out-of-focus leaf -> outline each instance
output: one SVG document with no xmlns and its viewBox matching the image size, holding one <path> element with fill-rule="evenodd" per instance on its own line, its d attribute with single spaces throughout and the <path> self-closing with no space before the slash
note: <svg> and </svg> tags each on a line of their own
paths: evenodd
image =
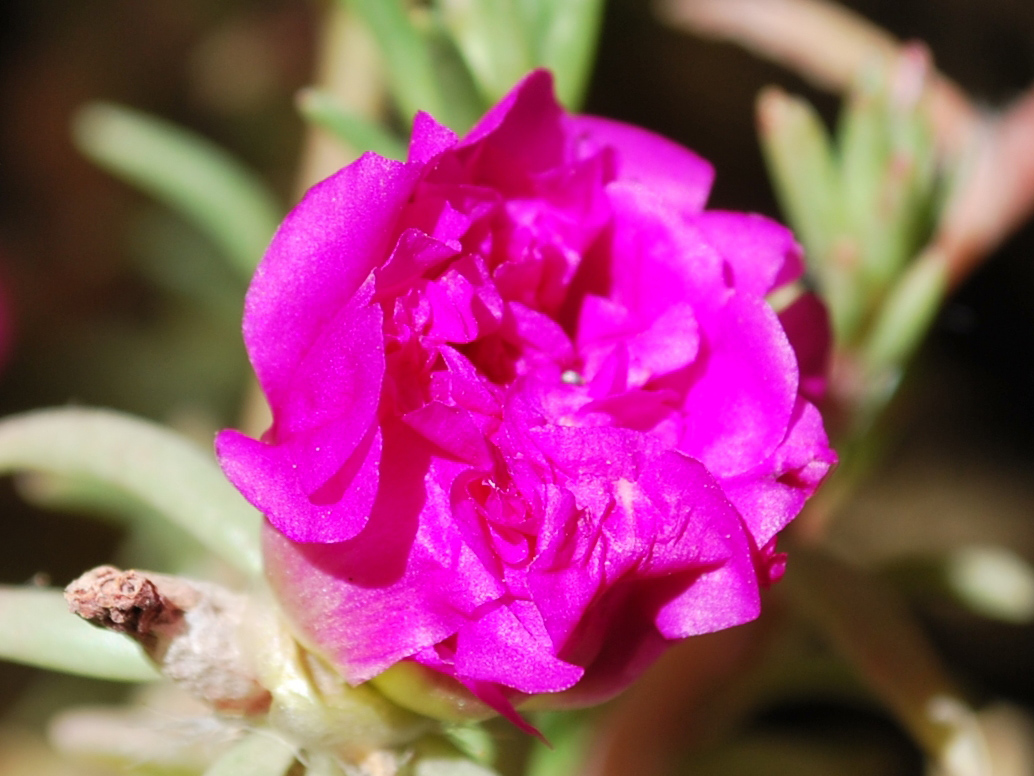
<svg viewBox="0 0 1034 776">
<path fill-rule="evenodd" d="M 527 768 L 527 776 L 564 776 L 578 771 L 589 755 L 596 731 L 591 723 L 591 718 L 582 713 L 569 712 L 550 712 L 540 715 L 536 720 L 545 739 L 549 742 L 549 747 L 541 742 L 533 742 Z"/>
<path fill-rule="evenodd" d="M 410 117 L 421 109 L 447 122 L 445 103 L 435 76 L 431 53 L 427 42 L 409 16 L 408 4 L 402 0 L 341 0 L 356 12 L 371 31 L 383 56 L 394 96 L 406 117 Z"/>
<path fill-rule="evenodd" d="M 810 103 L 770 87 L 760 94 L 757 103 L 759 137 L 771 180 L 782 209 L 805 249 L 808 268 L 829 306 L 833 327 L 839 342 L 850 341 L 864 319 L 865 290 L 858 286 L 855 269 L 860 261 L 861 245 L 843 233 L 838 170 L 830 138 L 820 118 Z"/>
<path fill-rule="evenodd" d="M 819 116 L 809 103 L 771 87 L 759 95 L 757 107 L 760 140 L 780 204 L 792 223 L 807 252 L 810 262 L 825 262 L 830 253 L 831 243 L 839 224 L 837 178 L 837 171 L 829 136 Z M 825 267 L 814 267 L 821 272 Z"/>
<path fill-rule="evenodd" d="M 920 256 L 905 270 L 891 289 L 875 320 L 864 347 L 864 360 L 870 370 L 902 368 L 926 334 L 947 292 L 949 268 L 944 256 L 932 248 Z"/>
<path fill-rule="evenodd" d="M 52 748 L 66 758 L 76 762 L 105 763 L 117 773 L 162 776 L 197 776 L 230 749 L 245 723 L 223 715 L 214 715 L 197 706 L 185 713 L 183 703 L 168 700 L 168 684 L 157 683 L 146 688 L 156 690 L 144 696 L 140 705 L 123 706 L 89 705 L 67 708 L 51 718 L 47 727 L 47 736 Z"/>
<path fill-rule="evenodd" d="M 460 135 L 464 134 L 480 119 L 491 103 L 485 100 L 480 93 L 470 71 L 458 49 L 455 41 L 435 14 L 424 17 L 424 30 L 430 49 L 437 82 L 447 103 L 447 120 L 436 117 Z"/>
<path fill-rule="evenodd" d="M 116 175 L 137 186 L 181 213 L 217 243 L 238 271 L 247 278 L 251 276 L 280 220 L 283 210 L 258 177 L 225 151 L 206 139 L 155 117 L 118 105 L 94 102 L 82 109 L 75 119 L 74 136 L 80 150 L 95 162 Z"/>
<path fill-rule="evenodd" d="M 259 545 L 260 516 L 224 478 L 212 456 L 181 436 L 161 426 L 112 411 L 76 408 L 66 408 L 30 412 L 0 421 L 0 472 L 29 470 L 89 478 L 121 489 L 189 532 L 214 553 L 247 573 L 257 574 L 262 566 Z"/>
<path fill-rule="evenodd" d="M 559 3 L 548 0 L 438 0 L 435 4 L 446 28 L 454 41 L 475 81 L 482 98 L 490 104 L 504 96 L 515 83 L 535 67 L 543 67 L 553 71 L 558 97 L 568 108 L 577 109 L 581 104 L 594 57 L 602 14 L 602 0 L 565 0 Z"/>
<path fill-rule="evenodd" d="M 583 102 L 594 60 L 603 13 L 603 0 L 565 0 L 559 3 L 546 0 L 538 5 L 544 5 L 545 25 L 540 37 L 537 65 L 550 69 L 555 75 L 557 93 L 562 103 L 572 110 L 577 110 Z"/>
<path fill-rule="evenodd" d="M 821 552 L 797 547 L 784 583 L 798 611 L 810 617 L 839 652 L 850 662 L 873 692 L 887 705 L 933 761 L 943 776 L 991 776 L 987 746 L 973 711 L 962 701 L 920 628 L 901 601 L 875 577 Z"/>
<path fill-rule="evenodd" d="M 949 588 L 963 604 L 973 611 L 990 618 L 1017 624 L 1028 624 L 1034 621 L 1034 566 L 1005 547 L 968 546 L 951 553 L 945 560 L 944 576 Z"/>
<path fill-rule="evenodd" d="M 318 751 L 306 752 L 307 766 L 305 770 L 305 776 L 350 776 L 345 770 L 343 765 L 334 757 L 328 753 Z"/>
<path fill-rule="evenodd" d="M 486 101 L 493 103 L 503 96 L 514 84 L 537 64 L 536 52 L 538 19 L 527 17 L 526 9 L 537 4 L 516 0 L 482 0 L 476 3 L 465 0 L 440 0 L 436 4 L 446 27 L 455 42 Z M 562 2 L 553 5 L 562 6 L 567 4 Z"/>
<path fill-rule="evenodd" d="M 295 759 L 295 753 L 287 744 L 268 731 L 258 730 L 245 737 L 220 757 L 204 772 L 204 776 L 282 776 L 291 766 Z"/>
<path fill-rule="evenodd" d="M 467 725 L 450 725 L 444 727 L 442 734 L 456 749 L 477 762 L 484 764 L 491 762 L 495 759 L 496 753 L 495 741 L 489 732 L 482 726 L 476 723 Z"/>
<path fill-rule="evenodd" d="M 298 95 L 297 102 L 299 110 L 306 119 L 330 132 L 357 152 L 371 151 L 392 159 L 402 160 L 406 159 L 406 147 L 399 139 L 379 124 L 371 121 L 350 110 L 332 94 L 324 90 L 316 88 L 303 89 Z"/>
<path fill-rule="evenodd" d="M 879 191 L 890 153 L 886 99 L 880 99 L 880 87 L 885 85 L 881 64 L 877 62 L 861 74 L 852 92 L 846 97 L 840 120 L 837 136 L 840 160 L 841 184 L 843 195 L 845 226 L 855 233 L 862 233 L 870 227 L 878 202 Z"/>
<path fill-rule="evenodd" d="M 117 565 L 144 568 L 171 573 L 186 574 L 199 572 L 207 556 L 199 542 L 177 525 L 163 518 L 150 507 L 118 488 L 99 481 L 38 471 L 23 473 L 15 478 L 15 486 L 22 498 L 40 508 L 85 514 L 128 526 L 128 535 L 121 543 L 115 560 Z"/>
<path fill-rule="evenodd" d="M 134 643 L 124 636 L 94 627 L 71 614 L 60 590 L 2 586 L 0 590 L 0 658 L 52 670 L 95 678 L 119 681 L 150 681 L 158 678 L 158 673 Z"/>
<path fill-rule="evenodd" d="M 495 770 L 469 759 L 450 745 L 439 739 L 430 737 L 421 740 L 414 747 L 408 773 L 412 776 L 498 776 Z"/>
</svg>

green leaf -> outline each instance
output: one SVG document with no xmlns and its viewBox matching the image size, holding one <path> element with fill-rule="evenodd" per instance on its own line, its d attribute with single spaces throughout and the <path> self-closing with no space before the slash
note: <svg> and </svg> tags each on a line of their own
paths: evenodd
<svg viewBox="0 0 1034 776">
<path fill-rule="evenodd" d="M 780 206 L 804 247 L 809 271 L 830 309 L 832 323 L 838 342 L 851 342 L 864 319 L 866 295 L 856 280 L 861 247 L 856 240 L 846 239 L 842 227 L 843 217 L 839 173 L 830 138 L 822 121 L 813 107 L 804 100 L 790 96 L 774 87 L 762 91 L 757 103 L 758 127 L 763 153 Z"/>
<path fill-rule="evenodd" d="M 341 0 L 356 12 L 371 31 L 384 58 L 393 93 L 407 119 L 420 110 L 426 111 L 447 123 L 447 109 L 435 76 L 431 52 L 426 40 L 411 20 L 405 0 Z"/>
<path fill-rule="evenodd" d="M 830 139 L 820 117 L 810 104 L 774 88 L 768 88 L 759 95 L 757 108 L 760 138 L 766 162 L 781 206 L 792 223 L 812 262 L 825 262 L 830 254 L 831 244 L 839 222 L 838 205 L 838 176 Z"/>
<path fill-rule="evenodd" d="M 93 103 L 80 110 L 74 121 L 74 138 L 81 151 L 100 166 L 144 190 L 180 213 L 204 232 L 220 247 L 234 267 L 245 277 L 251 276 L 280 220 L 283 210 L 259 178 L 225 151 L 206 139 L 158 118 L 121 106 L 105 103 Z"/>
<path fill-rule="evenodd" d="M 327 130 L 348 146 L 360 153 L 367 151 L 372 151 L 390 159 L 405 160 L 407 153 L 405 144 L 382 126 L 361 116 L 348 108 L 330 92 L 317 88 L 308 88 L 299 92 L 297 99 L 298 108 L 304 117 L 311 122 Z"/>
<path fill-rule="evenodd" d="M 69 612 L 61 591 L 52 589 L 26 588 L 2 586 L 0 590 L 0 658 L 42 668 L 100 679 L 134 682 L 155 680 L 160 676 L 134 642 L 124 636 L 94 627 Z"/>
<path fill-rule="evenodd" d="M 426 737 L 414 745 L 412 759 L 409 772 L 412 776 L 498 776 L 496 771 L 482 764 L 473 761 L 444 741 L 434 737 Z"/>
<path fill-rule="evenodd" d="M 123 525 L 129 529 L 115 556 L 116 565 L 135 567 L 180 574 L 199 573 L 207 555 L 196 539 L 149 507 L 120 489 L 96 480 L 34 471 L 19 474 L 15 481 L 16 490 L 23 499 L 39 508 L 84 514 Z"/>
<path fill-rule="evenodd" d="M 224 478 L 212 456 L 177 434 L 161 426 L 112 411 L 80 408 L 66 408 L 37 411 L 14 416 L 0 422 L 0 472 L 27 470 L 93 479 L 120 489 L 186 530 L 214 553 L 247 573 L 258 574 L 262 566 L 259 545 L 260 516 Z"/>
<path fill-rule="evenodd" d="M 938 250 L 931 249 L 913 261 L 892 287 L 878 313 L 863 349 L 863 361 L 871 371 L 903 368 L 926 334 L 948 290 L 949 264 Z"/>
<path fill-rule="evenodd" d="M 466 133 L 481 117 L 491 104 L 481 95 L 470 71 L 457 47 L 456 43 L 437 15 L 429 15 L 426 19 L 425 33 L 430 49 L 437 80 L 447 107 L 447 119 L 435 116 L 460 135 Z"/>
<path fill-rule="evenodd" d="M 562 103 L 570 109 L 577 110 L 583 102 L 594 60 L 603 13 L 603 0 L 565 0 L 561 2 L 547 2 L 545 10 L 545 25 L 542 31 L 536 64 L 549 69 L 554 73 L 557 93 Z"/>
<path fill-rule="evenodd" d="M 477 3 L 466 0 L 439 0 L 436 4 L 446 27 L 452 36 L 485 100 L 493 104 L 508 92 L 515 83 L 537 64 L 536 53 L 533 49 L 536 30 L 528 23 L 536 21 L 528 19 L 522 9 L 531 4 L 513 0 L 481 0 Z"/>
<path fill-rule="evenodd" d="M 495 760 L 497 752 L 493 736 L 481 725 L 476 723 L 467 725 L 443 725 L 442 736 L 450 742 L 457 750 L 478 763 L 486 764 Z"/>
<path fill-rule="evenodd" d="M 204 772 L 204 776 L 283 776 L 295 761 L 295 752 L 288 744 L 276 736 L 273 732 L 259 729 L 250 734 L 237 743 L 220 757 Z"/>
<path fill-rule="evenodd" d="M 565 0 L 559 3 L 548 0 L 438 0 L 435 4 L 444 25 L 453 38 L 485 101 L 490 104 L 504 96 L 512 86 L 534 68 L 543 67 L 553 72 L 560 101 L 573 110 L 581 105 L 594 57 L 602 15 L 602 0 Z"/>
</svg>

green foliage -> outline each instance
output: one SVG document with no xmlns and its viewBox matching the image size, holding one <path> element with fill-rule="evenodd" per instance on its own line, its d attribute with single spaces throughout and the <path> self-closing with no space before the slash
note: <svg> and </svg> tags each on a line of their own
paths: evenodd
<svg viewBox="0 0 1034 776">
<path fill-rule="evenodd" d="M 325 90 L 317 88 L 308 88 L 299 93 L 297 100 L 299 109 L 303 117 L 312 123 L 327 130 L 348 146 L 365 151 L 371 151 L 392 159 L 402 160 L 406 159 L 406 147 L 399 139 L 376 122 L 367 119 L 352 111 L 332 94 Z"/>
<path fill-rule="evenodd" d="M 97 628 L 70 614 L 60 590 L 3 586 L 0 590 L 0 658 L 56 671 L 107 680 L 137 682 L 158 679 L 158 673 L 134 643 L 124 636 Z"/>
<path fill-rule="evenodd" d="M 25 413 L 0 421 L 0 472 L 35 471 L 86 479 L 130 496 L 154 511 L 149 513 L 174 522 L 215 554 L 246 573 L 257 574 L 261 567 L 259 543 L 260 516 L 227 481 L 212 457 L 178 434 L 158 425 L 112 411 L 76 408 L 63 408 Z"/>
<path fill-rule="evenodd" d="M 291 747 L 272 731 L 259 729 L 251 733 L 238 742 L 220 757 L 204 772 L 204 776 L 283 776 L 295 761 L 295 753 Z"/>
<path fill-rule="evenodd" d="M 282 208 L 258 177 L 225 151 L 209 141 L 161 119 L 121 106 L 105 103 L 93 103 L 80 111 L 75 120 L 74 137 L 80 150 L 97 164 L 130 183 L 139 187 L 178 212 L 212 239 L 243 277 L 250 278 L 282 215 Z"/>
</svg>

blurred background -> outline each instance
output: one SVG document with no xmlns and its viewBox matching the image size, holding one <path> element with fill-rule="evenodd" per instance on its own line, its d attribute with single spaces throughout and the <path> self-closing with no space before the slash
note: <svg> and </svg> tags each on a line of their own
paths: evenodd
<svg viewBox="0 0 1034 776">
<path fill-rule="evenodd" d="M 262 175 L 287 208 L 294 199 L 303 125 L 294 108 L 294 92 L 312 81 L 322 4 L 293 0 L 112 0 L 8 0 L 0 6 L 0 371 L 0 414 L 69 403 L 117 408 L 165 422 L 203 438 L 236 421 L 250 374 L 238 331 L 244 283 L 216 258 L 210 244 L 177 216 L 90 164 L 71 141 L 75 112 L 89 100 L 111 100 L 170 119 L 217 141 Z M 831 540 L 860 560 L 891 569 L 910 557 L 971 543 L 1001 545 L 1034 562 L 1034 225 L 1027 225 L 971 276 L 949 301 L 893 408 L 894 432 L 876 472 L 833 526 Z M 609 0 L 586 110 L 648 127 L 688 145 L 714 163 L 718 172 L 711 206 L 778 215 L 755 134 L 754 98 L 770 82 L 808 97 L 832 122 L 839 100 L 732 45 L 698 39 L 662 26 L 642 0 Z M 1034 83 L 1034 5 L 1024 0 L 854 0 L 844 3 L 903 39 L 925 40 L 939 68 L 992 110 Z M 918 592 L 911 600 L 939 650 L 975 697 L 1002 698 L 1034 705 L 1034 625 L 977 618 L 936 595 Z M 0 483 L 0 582 L 20 584 L 37 578 L 61 586 L 90 566 L 112 560 L 120 539 L 118 528 L 85 515 L 45 512 L 28 507 L 8 479 Z M 36 677 L 31 670 L 0 663 L 0 710 L 13 706 Z"/>
</svg>

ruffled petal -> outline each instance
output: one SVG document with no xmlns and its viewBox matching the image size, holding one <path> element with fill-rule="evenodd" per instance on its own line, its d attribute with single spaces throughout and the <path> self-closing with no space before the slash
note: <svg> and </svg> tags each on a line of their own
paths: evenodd
<svg viewBox="0 0 1034 776">
<path fill-rule="evenodd" d="M 732 286 L 740 292 L 762 296 L 800 277 L 804 270 L 802 250 L 788 228 L 761 215 L 720 211 L 707 211 L 696 216 L 691 222 L 732 268 Z"/>
<path fill-rule="evenodd" d="M 381 432 L 375 426 L 363 438 L 338 472 L 329 479 L 320 490 L 310 493 L 301 480 L 300 471 L 306 463 L 293 460 L 287 447 L 263 443 L 231 430 L 221 432 L 216 438 L 216 452 L 223 471 L 236 488 L 286 536 L 298 542 L 331 543 L 347 540 L 359 533 L 366 525 L 378 486 L 379 465 L 381 457 Z"/>
<path fill-rule="evenodd" d="M 402 425 L 387 432 L 381 468 L 381 483 L 366 529 L 350 541 L 334 544 L 305 544 L 292 541 L 271 528 L 264 532 L 264 551 L 268 576 L 285 614 L 306 641 L 338 667 L 353 685 L 370 679 L 402 659 L 451 636 L 483 606 L 506 592 L 494 575 L 488 572 L 463 540 L 451 518 L 447 486 L 464 467 L 435 457 L 427 443 Z"/>
<path fill-rule="evenodd" d="M 786 437 L 770 458 L 748 472 L 722 481 L 722 486 L 729 498 L 736 506 L 749 528 L 757 546 L 764 547 L 796 516 L 835 463 L 836 455 L 830 446 L 818 409 L 803 399 L 798 399 Z"/>
<path fill-rule="evenodd" d="M 392 232 L 420 174 L 420 166 L 403 164 L 369 153 L 311 189 L 281 224 L 256 272 L 245 301 L 244 338 L 253 365 L 263 389 L 274 411 L 289 399 L 290 387 L 297 366 L 328 324 L 345 307 L 373 269 L 384 262 L 397 236 Z"/>
<path fill-rule="evenodd" d="M 727 476 L 748 470 L 769 456 L 785 436 L 797 395 L 797 372 L 796 357 L 773 311 L 761 299 L 735 294 L 702 321 L 702 353 L 692 367 L 693 378 L 684 395 L 685 426 L 678 449 L 704 463 L 711 472 L 719 476 Z"/>
<path fill-rule="evenodd" d="M 613 148 L 616 153 L 616 178 L 638 189 L 648 191 L 666 207 L 681 215 L 690 215 L 700 212 L 707 200 L 714 177 L 713 167 L 705 160 L 677 143 L 647 130 L 611 120 L 592 116 L 579 115 L 564 117 L 565 129 L 577 156 L 581 158 L 598 153 L 603 148 Z"/>
<path fill-rule="evenodd" d="M 832 331 L 828 311 L 819 298 L 814 293 L 804 293 L 779 313 L 779 319 L 796 354 L 800 373 L 800 390 L 802 396 L 814 403 L 819 403 L 825 395 L 832 353 Z"/>
</svg>

